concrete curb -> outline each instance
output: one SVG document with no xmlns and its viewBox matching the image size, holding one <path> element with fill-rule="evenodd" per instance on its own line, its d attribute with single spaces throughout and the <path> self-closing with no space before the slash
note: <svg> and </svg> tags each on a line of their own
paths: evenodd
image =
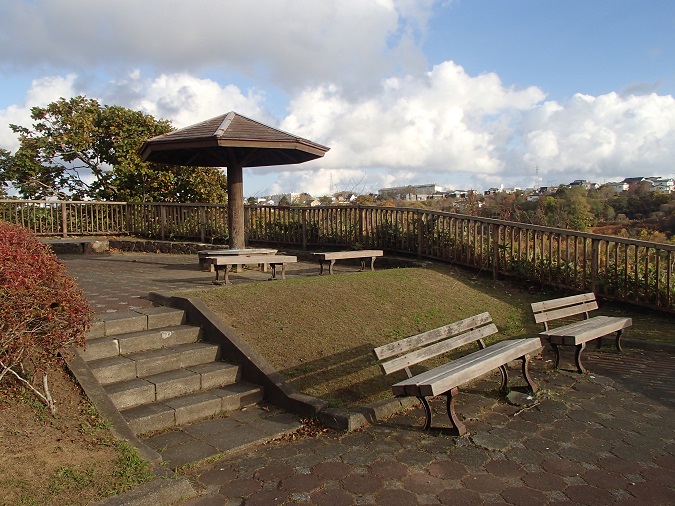
<svg viewBox="0 0 675 506">
<path fill-rule="evenodd" d="M 150 482 L 143 484 L 128 492 L 104 500 L 96 503 L 96 506 L 167 506 L 198 496 L 197 492 L 186 478 L 175 479 L 159 478 Z"/>
</svg>

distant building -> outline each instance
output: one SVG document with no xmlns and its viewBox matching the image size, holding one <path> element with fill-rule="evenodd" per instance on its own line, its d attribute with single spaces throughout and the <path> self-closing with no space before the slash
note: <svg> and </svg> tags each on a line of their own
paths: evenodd
<svg viewBox="0 0 675 506">
<path fill-rule="evenodd" d="M 422 201 L 427 200 L 432 196 L 443 192 L 443 188 L 441 186 L 434 184 L 425 184 L 421 185 L 412 185 L 378 189 L 378 198 L 391 198 L 410 201 Z"/>
<path fill-rule="evenodd" d="M 652 182 L 652 186 L 651 191 L 669 194 L 675 192 L 675 180 L 672 178 L 663 178 L 656 177 L 652 178 L 647 178 Z"/>
<path fill-rule="evenodd" d="M 614 182 L 606 183 L 604 186 L 611 188 L 615 193 L 620 193 L 629 189 L 629 184 L 624 181 L 620 181 L 622 182 Z"/>
</svg>

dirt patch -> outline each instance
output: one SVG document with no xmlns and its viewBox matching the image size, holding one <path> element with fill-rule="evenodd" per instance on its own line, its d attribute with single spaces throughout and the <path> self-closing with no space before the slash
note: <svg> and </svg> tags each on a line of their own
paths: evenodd
<svg viewBox="0 0 675 506">
<path fill-rule="evenodd" d="M 1 385 L 0 398 L 0 505 L 85 505 L 109 495 L 113 495 L 149 478 L 149 467 L 138 459 L 137 454 L 125 444 L 117 442 L 68 374 L 61 369 L 49 374 L 50 389 L 57 406 L 57 413 L 55 417 L 29 391 L 6 380 Z"/>
</svg>

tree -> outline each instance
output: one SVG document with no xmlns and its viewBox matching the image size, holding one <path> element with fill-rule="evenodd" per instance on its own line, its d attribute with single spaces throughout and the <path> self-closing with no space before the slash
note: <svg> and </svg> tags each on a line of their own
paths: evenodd
<svg viewBox="0 0 675 506">
<path fill-rule="evenodd" d="M 80 96 L 67 100 L 63 98 L 44 107 L 31 108 L 33 124 L 30 128 L 10 124 L 11 129 L 19 135 L 20 146 L 14 155 L 1 157 L 0 180 L 9 181 L 24 198 L 57 197 L 61 198 L 135 201 L 226 202 L 226 177 L 218 169 L 207 167 L 177 167 L 148 163 L 141 160 L 136 152 L 146 139 L 172 131 L 169 121 L 156 119 L 150 115 L 118 106 L 103 106 L 93 99 Z"/>
</svg>

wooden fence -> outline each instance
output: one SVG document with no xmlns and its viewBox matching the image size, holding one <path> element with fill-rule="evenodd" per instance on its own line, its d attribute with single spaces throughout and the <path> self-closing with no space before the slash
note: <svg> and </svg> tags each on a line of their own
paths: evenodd
<svg viewBox="0 0 675 506">
<path fill-rule="evenodd" d="M 511 276 L 578 291 L 593 291 L 608 298 L 675 312 L 675 246 L 477 217 L 425 210 L 384 207 L 332 206 L 304 207 L 249 206 L 244 213 L 247 242 L 286 244 L 304 248 L 374 248 L 453 263 L 489 272 L 494 276 Z M 39 235 L 134 235 L 164 240 L 194 240 L 223 244 L 227 242 L 227 209 L 225 205 L 100 202 L 76 202 L 0 200 L 0 219 L 21 225 Z"/>
</svg>

